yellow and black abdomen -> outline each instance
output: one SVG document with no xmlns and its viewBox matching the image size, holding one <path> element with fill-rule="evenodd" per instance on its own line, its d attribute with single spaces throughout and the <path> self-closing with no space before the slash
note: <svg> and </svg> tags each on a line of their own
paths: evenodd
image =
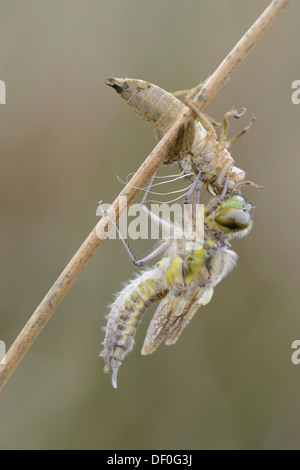
<svg viewBox="0 0 300 470">
<path fill-rule="evenodd" d="M 105 362 L 104 372 L 112 373 L 112 383 L 115 388 L 117 387 L 117 373 L 123 359 L 132 349 L 134 345 L 134 336 L 144 313 L 151 304 L 163 298 L 167 294 L 167 290 L 156 269 L 150 271 L 146 271 L 143 275 L 132 281 L 120 292 L 111 307 L 106 328 L 106 333 L 104 341 L 104 348 L 100 355 L 104 358 Z"/>
</svg>

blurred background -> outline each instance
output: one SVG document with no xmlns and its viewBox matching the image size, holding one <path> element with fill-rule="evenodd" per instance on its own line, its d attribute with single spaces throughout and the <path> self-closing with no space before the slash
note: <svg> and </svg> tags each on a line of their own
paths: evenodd
<svg viewBox="0 0 300 470">
<path fill-rule="evenodd" d="M 232 242 L 239 256 L 238 267 L 217 287 L 211 303 L 200 310 L 175 346 L 161 346 L 153 356 L 142 357 L 140 353 L 146 330 L 155 309 L 148 311 L 136 337 L 136 345 L 119 370 L 119 389 L 113 390 L 109 377 L 103 374 L 103 360 L 98 358 L 109 304 L 124 281 L 130 279 L 136 271 L 118 240 L 107 240 L 77 281 L 6 386 L 0 397 L 0 449 L 300 449 L 300 367 L 291 362 L 291 343 L 300 337 L 299 286 L 299 173 L 299 127 L 300 107 L 291 103 L 292 81 L 300 79 L 299 58 L 299 2 L 293 1 L 276 21 L 208 107 L 207 112 L 219 120 L 232 106 L 249 108 L 245 118 L 230 123 L 230 135 L 234 135 L 256 115 L 256 122 L 251 131 L 235 144 L 232 153 L 237 165 L 246 170 L 248 178 L 264 186 L 264 190 L 247 189 L 244 194 L 256 207 L 254 227 L 248 238 Z M 97 222 L 96 211 L 98 201 L 112 202 L 122 187 L 115 175 L 123 178 L 138 167 L 155 145 L 154 132 L 115 92 L 103 84 L 106 76 L 142 78 L 169 90 L 190 88 L 210 74 L 269 3 L 261 0 L 219 0 L 153 1 L 134 0 L 107 2 L 100 0 L 0 0 L 0 79 L 5 81 L 7 89 L 6 105 L 0 107 L 1 203 L 0 243 L 1 257 L 0 312 L 0 339 L 10 345 L 72 256 Z M 144 256 L 152 246 L 146 241 L 131 242 L 138 256 Z"/>
</svg>

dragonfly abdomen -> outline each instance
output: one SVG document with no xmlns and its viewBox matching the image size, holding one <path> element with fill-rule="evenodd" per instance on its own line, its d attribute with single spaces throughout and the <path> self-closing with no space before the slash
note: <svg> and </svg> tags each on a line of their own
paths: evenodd
<svg viewBox="0 0 300 470">
<path fill-rule="evenodd" d="M 145 272 L 142 276 L 128 284 L 118 295 L 115 301 L 112 305 L 108 318 L 104 343 L 104 348 L 100 355 L 104 357 L 105 363 L 104 371 L 108 373 L 112 373 L 112 383 L 115 388 L 117 387 L 117 372 L 124 358 L 133 348 L 135 334 L 143 315 L 147 309 L 152 303 L 161 299 L 167 294 L 167 290 L 157 275 L 156 270 Z"/>
<path fill-rule="evenodd" d="M 181 112 L 185 107 L 183 103 L 172 95 L 161 88 L 146 81 L 135 79 L 126 79 L 107 77 L 108 84 L 114 88 L 127 102 L 131 106 L 135 108 L 136 112 L 142 116 L 146 120 L 150 122 L 164 134 L 165 134 L 175 121 Z"/>
</svg>

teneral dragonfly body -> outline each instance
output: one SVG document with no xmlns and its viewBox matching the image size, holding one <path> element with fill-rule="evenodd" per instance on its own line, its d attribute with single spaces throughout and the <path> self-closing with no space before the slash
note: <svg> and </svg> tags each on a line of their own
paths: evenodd
<svg viewBox="0 0 300 470">
<path fill-rule="evenodd" d="M 236 264 L 237 256 L 230 248 L 229 240 L 235 237 L 242 237 L 248 234 L 252 226 L 251 211 L 252 207 L 241 195 L 231 195 L 225 199 L 214 211 L 204 219 L 204 242 L 200 244 L 197 232 L 190 232 L 191 236 L 186 236 L 186 232 L 177 235 L 170 239 L 166 255 L 152 268 L 145 271 L 127 285 L 117 296 L 111 307 L 107 324 L 103 350 L 101 354 L 105 361 L 105 372 L 112 373 L 112 385 L 117 388 L 117 373 L 122 361 L 126 355 L 134 347 L 134 338 L 139 324 L 147 308 L 154 302 L 161 301 L 150 324 L 142 350 L 142 354 L 149 354 L 155 351 L 161 342 L 165 341 L 167 345 L 175 343 L 200 306 L 206 305 L 211 299 L 214 287 L 219 283 Z"/>
</svg>

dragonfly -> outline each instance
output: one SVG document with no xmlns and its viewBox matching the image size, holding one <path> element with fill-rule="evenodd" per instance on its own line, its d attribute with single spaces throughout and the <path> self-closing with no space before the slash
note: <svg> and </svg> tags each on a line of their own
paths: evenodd
<svg viewBox="0 0 300 470">
<path fill-rule="evenodd" d="M 140 260 L 135 259 L 119 231 L 119 236 L 135 266 L 141 267 L 158 256 L 162 257 L 155 265 L 141 272 L 120 291 L 110 308 L 105 329 L 104 348 L 100 354 L 105 360 L 104 372 L 110 373 L 113 387 L 117 389 L 117 376 L 119 368 L 124 358 L 134 348 L 134 339 L 139 325 L 147 309 L 155 302 L 160 302 L 149 326 L 141 353 L 145 355 L 153 353 L 163 341 L 168 345 L 174 344 L 200 307 L 209 303 L 212 297 L 214 288 L 234 267 L 237 261 L 237 254 L 230 249 L 230 240 L 236 237 L 241 238 L 248 234 L 252 226 L 253 205 L 246 202 L 242 194 L 228 194 L 217 207 L 213 197 L 206 206 L 200 204 L 199 182 L 197 178 L 185 199 L 186 206 L 184 230 L 180 227 L 170 224 L 172 236 L 162 242 L 152 253 Z M 204 223 L 202 228 L 195 223 L 201 216 Z M 161 218 L 158 222 L 164 225 L 169 223 Z M 148 213 L 152 218 L 150 209 Z"/>
<path fill-rule="evenodd" d="M 242 135 L 249 130 L 255 119 L 238 134 L 229 140 L 227 138 L 229 119 L 234 118 L 239 118 L 246 112 L 246 108 L 239 114 L 235 108 L 225 114 L 222 124 L 217 123 L 211 118 L 197 110 L 191 98 L 192 94 L 185 91 L 172 94 L 149 82 L 136 79 L 107 77 L 107 84 L 117 91 L 120 95 L 140 115 L 147 121 L 151 122 L 156 130 L 159 140 L 167 132 L 186 107 L 176 96 L 188 95 L 187 104 L 192 108 L 196 115 L 196 119 L 191 119 L 179 129 L 177 137 L 171 147 L 167 158 L 164 163 L 169 164 L 177 162 L 182 172 L 193 180 L 201 170 L 201 180 L 213 196 L 220 194 L 219 202 L 229 193 L 237 192 L 243 186 L 250 185 L 256 188 L 262 188 L 251 181 L 245 181 L 246 174 L 243 170 L 235 166 L 230 151 L 232 144 Z M 217 135 L 216 126 L 221 126 L 220 136 Z"/>
</svg>

